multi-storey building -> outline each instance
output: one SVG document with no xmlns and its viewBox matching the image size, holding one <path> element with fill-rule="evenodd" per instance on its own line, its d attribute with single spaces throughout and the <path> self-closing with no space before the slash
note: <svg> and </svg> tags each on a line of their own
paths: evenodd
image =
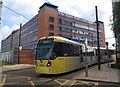
<svg viewBox="0 0 120 87">
<path fill-rule="evenodd" d="M 90 22 L 84 19 L 71 15 L 61 12 L 58 11 L 58 6 L 53 5 L 48 3 L 44 3 L 39 9 L 38 14 L 35 16 L 25 24 L 23 25 L 21 29 L 14 31 L 11 35 L 4 40 L 2 40 L 2 52 L 8 51 L 13 48 L 19 46 L 19 41 L 20 39 L 20 47 L 21 45 L 23 49 L 32 49 L 36 48 L 37 41 L 40 37 L 47 36 L 60 36 L 77 41 L 77 42 L 84 43 L 86 38 L 87 38 L 88 44 L 90 46 L 97 46 L 97 34 L 96 23 L 94 22 Z M 100 45 L 101 47 L 105 47 L 105 38 L 104 27 L 104 23 L 100 21 L 99 22 L 99 29 Z M 6 49 L 6 47 L 9 47 L 11 49 Z M 19 31 L 21 30 L 21 34 L 19 34 Z M 19 39 L 19 35 L 20 35 L 21 38 Z M 6 43 L 10 45 L 8 45 L 6 46 Z M 12 39 L 7 39 L 7 38 L 11 38 Z M 10 41 L 11 40 L 13 41 Z"/>
</svg>

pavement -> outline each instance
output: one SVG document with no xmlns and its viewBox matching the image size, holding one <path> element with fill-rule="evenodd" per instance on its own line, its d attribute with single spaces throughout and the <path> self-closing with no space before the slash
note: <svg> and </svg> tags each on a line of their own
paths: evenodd
<svg viewBox="0 0 120 87">
<path fill-rule="evenodd" d="M 34 65 L 28 64 L 16 64 L 14 65 L 6 66 L 2 66 L 1 71 L 2 69 L 2 73 L 6 73 L 9 72 L 22 70 L 27 69 L 34 68 Z"/>
<path fill-rule="evenodd" d="M 88 76 L 86 77 L 85 71 L 81 73 L 77 76 L 74 77 L 74 79 L 83 80 L 91 81 L 96 82 L 94 81 L 101 82 L 106 82 L 119 83 L 120 85 L 120 70 L 119 69 L 115 69 L 110 67 L 109 68 L 107 63 L 103 64 L 101 64 L 101 68 L 102 69 L 98 70 L 98 66 L 89 67 L 88 70 Z M 109 63 L 111 64 L 115 63 L 113 62 Z"/>
<path fill-rule="evenodd" d="M 110 67 L 109 68 L 107 63 L 104 64 L 101 64 L 101 70 L 98 70 L 98 66 L 93 66 L 88 68 L 88 75 L 86 78 L 85 72 L 82 72 L 78 74 L 78 75 L 73 77 L 73 79 L 80 80 L 89 81 L 104 82 L 119 83 L 120 85 L 120 70 L 118 69 L 114 69 Z M 27 69 L 34 68 L 34 65 L 26 64 L 21 64 L 17 65 L 7 66 L 2 66 L 2 73 L 5 73 L 15 71 Z M 115 63 L 113 62 L 109 64 Z"/>
</svg>

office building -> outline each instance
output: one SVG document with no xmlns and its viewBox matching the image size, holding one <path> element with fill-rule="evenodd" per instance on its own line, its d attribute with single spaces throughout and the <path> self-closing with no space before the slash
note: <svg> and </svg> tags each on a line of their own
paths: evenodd
<svg viewBox="0 0 120 87">
<path fill-rule="evenodd" d="M 60 36 L 76 41 L 80 43 L 85 43 L 85 39 L 87 38 L 88 44 L 89 46 L 93 46 L 96 47 L 97 45 L 97 33 L 96 24 L 95 22 L 91 22 L 86 20 L 82 18 L 77 17 L 69 14 L 58 11 L 58 6 L 53 5 L 48 3 L 44 3 L 39 9 L 38 14 L 36 15 L 30 20 L 22 26 L 21 30 L 21 34 L 20 33 L 20 29 L 17 30 L 12 32 L 5 40 L 2 40 L 2 52 L 5 52 L 13 49 L 14 48 L 20 46 L 18 45 L 22 46 L 23 49 L 35 49 L 37 45 L 37 41 L 40 37 L 47 36 Z M 99 29 L 100 45 L 101 47 L 105 47 L 105 38 L 104 27 L 104 23 L 100 21 L 99 22 Z M 19 40 L 19 35 L 21 35 L 21 37 Z M 19 45 L 19 41 L 20 39 L 20 43 Z"/>
</svg>

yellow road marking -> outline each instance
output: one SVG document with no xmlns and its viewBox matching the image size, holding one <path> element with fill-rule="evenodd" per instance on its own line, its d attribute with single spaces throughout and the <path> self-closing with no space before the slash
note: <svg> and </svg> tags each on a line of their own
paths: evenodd
<svg viewBox="0 0 120 87">
<path fill-rule="evenodd" d="M 6 79 L 6 77 L 8 76 L 4 75 L 3 80 L 1 84 L 1 87 L 4 87 Z"/>
<path fill-rule="evenodd" d="M 74 85 L 76 81 L 75 79 L 71 84 L 72 85 Z"/>
<path fill-rule="evenodd" d="M 56 82 L 61 85 L 65 85 L 66 83 L 70 81 L 71 80 L 61 79 L 57 79 L 57 80 L 53 80 Z M 63 83 L 58 80 L 66 80 L 63 82 Z"/>
<path fill-rule="evenodd" d="M 97 82 L 93 82 L 83 81 L 79 81 L 75 80 L 70 84 L 72 85 L 76 84 L 74 83 L 80 84 L 93 85 L 98 85 L 98 83 Z"/>
<path fill-rule="evenodd" d="M 33 86 L 31 87 L 35 87 L 35 85 L 33 81 L 32 81 L 30 77 L 28 77 L 26 78 L 30 81 L 28 82 Z"/>
</svg>

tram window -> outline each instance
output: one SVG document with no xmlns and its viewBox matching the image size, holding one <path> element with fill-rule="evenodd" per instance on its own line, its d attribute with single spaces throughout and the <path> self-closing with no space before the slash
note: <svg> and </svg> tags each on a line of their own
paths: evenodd
<svg viewBox="0 0 120 87">
<path fill-rule="evenodd" d="M 53 53 L 56 57 L 59 56 L 63 56 L 63 44 L 61 43 L 55 42 L 54 44 L 54 48 Z"/>
<path fill-rule="evenodd" d="M 82 46 L 80 46 L 79 48 L 80 54 L 79 52 L 80 58 L 81 60 L 79 61 L 83 62 L 83 57 Z"/>
<path fill-rule="evenodd" d="M 77 46 L 70 44 L 61 43 L 55 42 L 54 45 L 54 49 L 53 54 L 56 56 L 79 56 L 79 46 Z"/>
</svg>

